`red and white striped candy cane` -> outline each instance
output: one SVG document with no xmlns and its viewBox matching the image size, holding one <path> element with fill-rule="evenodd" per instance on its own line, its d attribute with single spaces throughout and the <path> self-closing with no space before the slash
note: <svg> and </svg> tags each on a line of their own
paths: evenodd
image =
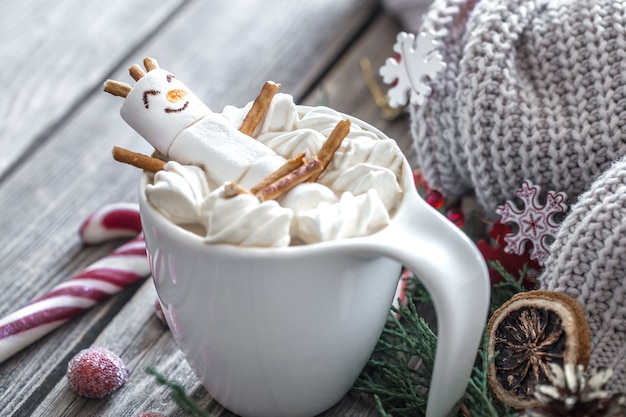
<svg viewBox="0 0 626 417">
<path fill-rule="evenodd" d="M 105 206 L 91 214 L 82 224 L 79 231 L 82 240 L 86 243 L 94 244 L 117 238 L 131 238 L 139 235 L 142 231 L 142 227 L 139 212 L 138 204 L 134 203 L 113 203 Z"/>
<path fill-rule="evenodd" d="M 139 215 L 139 210 L 137 204 L 117 203 L 101 208 L 88 217 L 81 226 L 80 233 L 82 240 L 86 243 L 98 243 L 113 238 L 137 236 L 121 246 L 110 254 L 93 263 L 17 311 L 0 320 L 0 363 L 80 313 L 114 294 L 148 276 L 150 271 Z"/>
</svg>

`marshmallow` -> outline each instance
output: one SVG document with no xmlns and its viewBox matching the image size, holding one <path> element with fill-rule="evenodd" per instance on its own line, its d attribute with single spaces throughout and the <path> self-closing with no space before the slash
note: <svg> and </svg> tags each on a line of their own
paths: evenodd
<svg viewBox="0 0 626 417">
<path fill-rule="evenodd" d="M 211 113 L 179 134 L 169 149 L 168 157 L 180 163 L 198 165 L 203 167 L 209 179 L 214 184 L 220 185 L 227 181 L 239 183 L 243 178 L 249 169 L 254 168 L 254 175 L 246 176 L 246 186 L 251 186 L 261 181 L 265 176 L 278 168 L 287 161 L 283 158 L 278 156 L 274 151 L 251 137 L 240 132 L 223 117 L 218 114 Z"/>
<path fill-rule="evenodd" d="M 162 69 L 153 69 L 139 79 L 127 96 L 121 109 L 121 117 L 163 155 L 182 164 L 191 164 L 203 167 L 209 181 L 216 187 L 228 181 L 235 182 L 245 181 L 244 186 L 251 187 L 286 162 L 285 158 L 279 156 L 270 148 L 237 130 L 229 120 L 221 115 L 214 113 L 178 79 L 167 71 Z"/>
</svg>

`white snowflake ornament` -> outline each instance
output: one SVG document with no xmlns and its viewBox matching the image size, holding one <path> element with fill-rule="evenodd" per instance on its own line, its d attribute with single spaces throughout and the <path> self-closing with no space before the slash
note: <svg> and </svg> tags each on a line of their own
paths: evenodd
<svg viewBox="0 0 626 417">
<path fill-rule="evenodd" d="M 415 35 L 404 32 L 399 32 L 393 50 L 398 54 L 398 58 L 388 58 L 385 63 L 380 69 L 379 73 L 386 84 L 391 84 L 397 81 L 396 85 L 389 89 L 389 105 L 393 107 L 406 106 L 408 95 L 412 104 L 423 105 L 431 92 L 431 88 L 426 82 L 425 77 L 433 78 L 446 67 L 437 49 L 437 43 L 432 32 L 421 32 L 416 42 Z"/>
<path fill-rule="evenodd" d="M 542 206 L 538 199 L 541 188 L 527 180 L 522 183 L 522 188 L 518 189 L 516 194 L 524 203 L 523 209 L 518 210 L 514 203 L 509 201 L 496 209 L 496 213 L 501 216 L 501 223 L 517 223 L 517 231 L 503 236 L 506 245 L 504 249 L 505 253 L 523 255 L 527 241 L 534 245 L 529 257 L 537 261 L 540 265 L 544 265 L 550 253 L 549 248 L 550 243 L 545 241 L 550 237 L 554 238 L 560 226 L 554 220 L 554 215 L 558 213 L 565 213 L 569 207 L 565 204 L 566 194 L 562 192 L 547 191 L 546 203 Z"/>
</svg>

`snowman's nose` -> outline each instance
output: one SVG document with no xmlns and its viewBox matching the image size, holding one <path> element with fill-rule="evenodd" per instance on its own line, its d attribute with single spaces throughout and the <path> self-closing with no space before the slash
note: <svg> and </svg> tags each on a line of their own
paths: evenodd
<svg viewBox="0 0 626 417">
<path fill-rule="evenodd" d="M 166 94 L 166 98 L 168 102 L 174 103 L 179 101 L 183 99 L 187 96 L 188 92 L 187 90 L 181 89 L 171 89 L 173 90 L 169 90 Z"/>
</svg>

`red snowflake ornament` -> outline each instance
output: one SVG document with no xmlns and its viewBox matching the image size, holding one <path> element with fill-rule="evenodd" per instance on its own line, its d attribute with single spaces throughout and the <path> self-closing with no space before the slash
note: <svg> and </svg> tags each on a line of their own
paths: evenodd
<svg viewBox="0 0 626 417">
<path fill-rule="evenodd" d="M 504 236 L 505 245 L 504 249 L 506 253 L 522 255 L 525 251 L 526 242 L 530 242 L 533 248 L 530 254 L 530 258 L 537 261 L 540 265 L 544 265 L 550 253 L 548 239 L 555 237 L 560 225 L 554 221 L 554 214 L 566 212 L 568 208 L 565 203 L 566 194 L 562 192 L 547 191 L 546 203 L 542 205 L 538 197 L 542 188 L 525 179 L 521 188 L 517 190 L 516 195 L 523 201 L 524 205 L 523 209 L 518 209 L 513 202 L 509 201 L 496 209 L 496 213 L 501 216 L 501 223 L 514 223 L 518 226 L 515 231 Z"/>
</svg>

